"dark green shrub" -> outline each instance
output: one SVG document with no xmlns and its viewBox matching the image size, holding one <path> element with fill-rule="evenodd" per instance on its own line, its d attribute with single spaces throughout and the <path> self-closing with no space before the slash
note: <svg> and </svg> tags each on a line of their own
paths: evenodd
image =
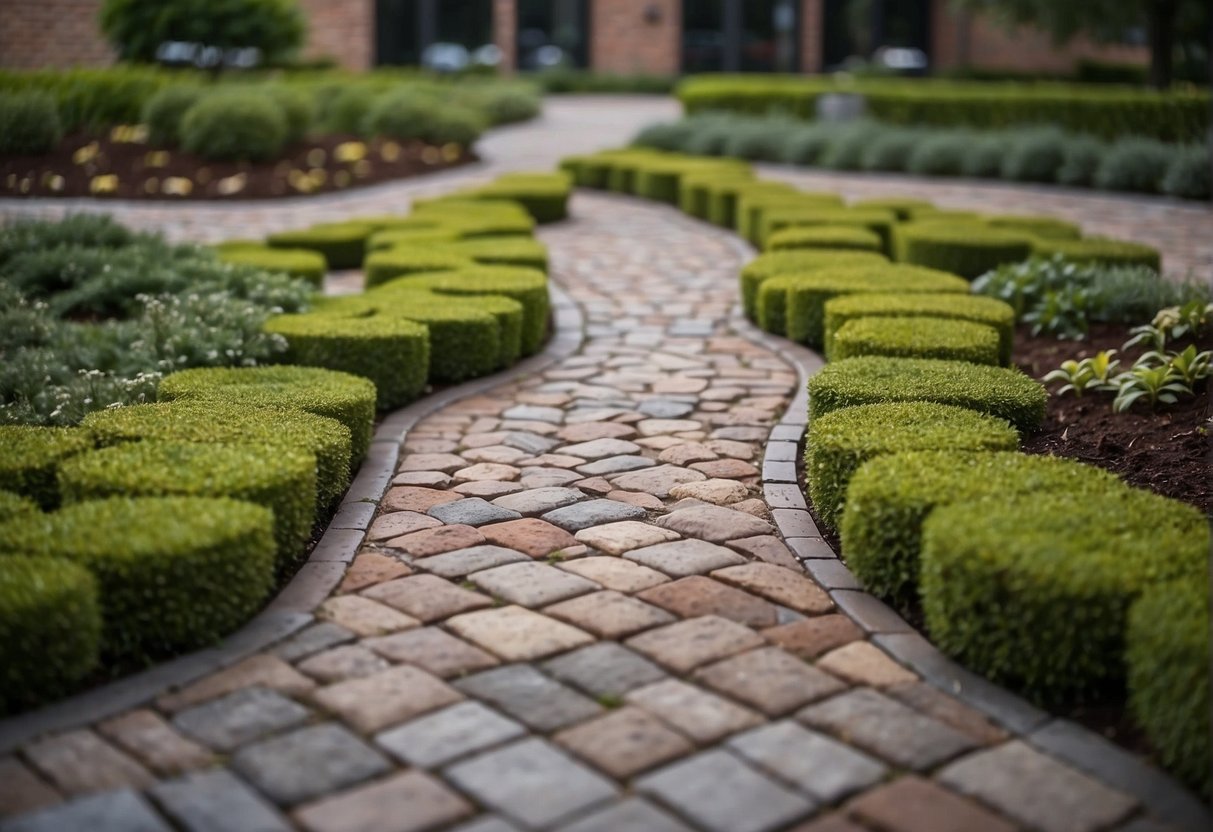
<svg viewBox="0 0 1213 832">
<path fill-rule="evenodd" d="M 1060 492 L 956 503 L 934 510 L 922 525 L 920 587 L 927 626 L 940 649 L 995 683 L 1010 684 L 1040 702 L 1072 701 L 1123 683 L 1126 628 L 1130 605 L 1150 586 L 1175 577 L 1207 581 L 1209 534 L 1206 520 L 1196 509 L 1143 490 L 1113 489 L 1098 497 Z"/>
<path fill-rule="evenodd" d="M 920 214 L 933 212 L 937 210 L 933 204 L 926 200 L 907 197 L 879 197 L 860 200 L 850 203 L 850 207 L 856 209 L 886 211 L 892 212 L 899 221 L 909 220 Z"/>
<path fill-rule="evenodd" d="M 741 122 L 735 128 L 724 144 L 723 155 L 748 160 L 774 162 L 782 160 L 785 131 L 795 124 L 785 119 L 775 119 L 762 122 Z"/>
<path fill-rule="evenodd" d="M 489 374 L 499 367 L 502 353 L 502 334 L 500 325 L 492 314 L 471 308 L 472 304 L 455 304 L 427 293 L 418 293 L 414 295 L 402 295 L 392 308 L 391 314 L 421 324 L 429 331 L 430 355 L 428 378 L 433 382 L 452 383 Z"/>
<path fill-rule="evenodd" d="M 1047 127 L 1020 131 L 1010 137 L 1006 153 L 1001 163 L 1001 174 L 1003 178 L 1016 181 L 1053 182 L 1065 160 L 1064 148 L 1066 136 L 1059 129 Z"/>
<path fill-rule="evenodd" d="M 103 626 L 102 642 L 104 655 L 135 658 L 209 646 L 245 622 L 259 608 L 272 587 L 274 570 L 273 516 L 267 508 L 234 500 L 176 497 L 86 501 L 65 507 L 58 512 L 17 520 L 0 527 L 0 551 L 43 558 L 64 558 L 87 569 L 97 580 Z"/>
<path fill-rule="evenodd" d="M 119 249 L 141 240 L 156 239 L 144 234 L 137 234 L 113 220 L 111 216 L 104 214 L 78 213 L 57 221 L 26 219 L 16 219 L 0 227 L 0 265 L 5 264 L 17 255 L 42 250 L 63 247 Z"/>
<path fill-rule="evenodd" d="M 907 317 L 922 316 L 975 322 L 994 328 L 999 337 L 999 364 L 1010 365 L 1016 320 L 1015 311 L 1009 304 L 993 298 L 957 293 L 940 294 L 922 293 L 863 293 L 843 294 L 824 303 L 824 349 L 826 357 L 832 360 L 833 354 L 832 342 L 834 333 L 849 321 L 865 318 Z"/>
<path fill-rule="evenodd" d="M 825 193 L 811 193 L 751 188 L 738 194 L 736 207 L 737 232 L 757 246 L 763 241 L 765 216 L 768 212 L 781 211 L 845 211 L 841 201 L 837 195 Z"/>
<path fill-rule="evenodd" d="M 1162 182 L 1162 191 L 1168 195 L 1182 198 L 1200 200 L 1209 200 L 1213 194 L 1213 174 L 1210 169 L 1210 154 L 1207 146 L 1197 145 L 1188 145 L 1178 150 L 1171 159 Z"/>
<path fill-rule="evenodd" d="M 1003 420 L 962 408 L 920 401 L 862 405 L 844 408 L 824 415 L 810 425 L 806 442 L 805 473 L 809 496 L 820 520 L 831 528 L 836 528 L 845 515 L 844 508 L 848 484 L 855 471 L 864 463 L 881 455 L 925 450 L 972 451 L 1012 451 L 1018 447 L 1018 434 Z"/>
<path fill-rule="evenodd" d="M 851 320 L 836 331 L 832 342 L 833 350 L 830 361 L 870 355 L 895 357 L 940 359 L 990 365 L 999 365 L 999 340 L 997 331 L 987 325 L 961 320 L 915 316 L 911 317 L 867 317 Z"/>
<path fill-rule="evenodd" d="M 177 147 L 182 142 L 181 129 L 185 115 L 206 94 L 203 88 L 191 85 L 170 85 L 160 90 L 147 100 L 142 111 L 142 120 L 148 126 L 148 141 L 154 145 Z"/>
<path fill-rule="evenodd" d="M 1210 641 L 1209 586 L 1204 576 L 1150 586 L 1130 608 L 1126 641 L 1126 658 L 1130 709 L 1160 755 L 1162 763 L 1195 790 L 1208 798 L 1213 754 L 1210 745 L 1210 694 L 1209 667 Z"/>
<path fill-rule="evenodd" d="M 1086 463 L 1049 456 L 1026 455 L 1017 452 L 963 453 L 948 450 L 899 453 L 878 457 L 861 465 L 851 478 L 846 493 L 847 511 L 840 525 L 841 547 L 849 567 L 869 591 L 901 605 L 917 600 L 922 523 L 936 507 L 986 498 L 1002 498 L 1025 494 L 1065 493 L 1082 494 L 1096 503 L 1109 491 L 1126 487 L 1113 475 Z"/>
<path fill-rule="evenodd" d="M 175 0 L 151 3 L 144 0 L 105 0 L 100 13 L 101 29 L 123 60 L 153 64 L 157 60 L 156 53 L 161 44 L 170 41 L 196 43 L 225 50 L 247 48 L 259 49 L 264 63 L 285 62 L 304 41 L 307 25 L 295 0 Z"/>
<path fill-rule="evenodd" d="M 303 89 L 284 85 L 271 85 L 261 91 L 282 111 L 286 124 L 286 143 L 292 143 L 300 141 L 306 137 L 317 117 L 316 105 L 311 95 Z"/>
<path fill-rule="evenodd" d="M 1020 431 L 1026 433 L 1036 430 L 1043 421 L 1047 392 L 1040 383 L 1016 369 L 930 359 L 890 358 L 870 356 L 829 363 L 811 379 L 808 386 L 810 395 L 809 414 L 811 422 L 839 409 L 874 403 L 914 401 L 931 402 L 970 409 L 1008 421 Z"/>
<path fill-rule="evenodd" d="M 369 226 L 353 222 L 315 225 L 304 230 L 272 233 L 267 236 L 266 244 L 272 248 L 305 249 L 317 252 L 323 255 L 330 270 L 358 269 L 362 264 L 366 243 L 373 229 Z"/>
<path fill-rule="evenodd" d="M 296 249 L 276 248 L 256 243 L 236 243 L 232 244 L 219 244 L 214 247 L 221 261 L 248 265 L 271 272 L 280 272 L 307 281 L 317 288 L 322 287 L 327 270 L 327 264 L 323 255 L 318 252 L 306 249 Z"/>
<path fill-rule="evenodd" d="M 860 166 L 863 170 L 876 171 L 905 171 L 908 161 L 916 146 L 924 138 L 919 131 L 906 128 L 886 128 L 877 133 L 861 151 Z"/>
<path fill-rule="evenodd" d="M 984 219 L 992 227 L 1022 232 L 1049 239 L 1068 239 L 1075 240 L 1081 238 L 1081 229 L 1079 225 L 1052 217 L 1035 215 L 991 215 Z"/>
<path fill-rule="evenodd" d="M 320 117 L 325 127 L 329 132 L 343 134 L 368 135 L 367 118 L 377 99 L 375 93 L 365 86 L 347 83 L 334 92 L 327 106 L 323 109 Z"/>
<path fill-rule="evenodd" d="M 907 161 L 906 168 L 907 172 L 919 175 L 936 176 L 953 176 L 963 173 L 963 162 L 967 148 L 974 142 L 973 136 L 966 131 L 940 131 L 927 134 L 916 146 Z"/>
<path fill-rule="evenodd" d="M 13 492 L 0 490 L 0 523 L 19 516 L 37 511 L 39 506 L 30 499 Z"/>
<path fill-rule="evenodd" d="M 492 125 L 503 125 L 527 121 L 539 115 L 543 106 L 539 89 L 528 83 L 506 83 L 502 81 L 495 81 L 482 86 L 469 87 L 461 91 L 456 100 L 483 114 Z"/>
<path fill-rule="evenodd" d="M 533 269 L 502 267 L 477 267 L 450 273 L 415 278 L 417 285 L 437 294 L 464 297 L 495 295 L 511 298 L 523 305 L 523 315 L 521 337 L 521 354 L 525 356 L 537 353 L 547 333 L 550 305 L 546 276 Z"/>
<path fill-rule="evenodd" d="M 875 252 L 879 253 L 883 247 L 880 235 L 866 228 L 846 225 L 823 225 L 819 226 L 791 226 L 774 232 L 767 238 L 766 250 L 773 251 L 813 248 L 854 250 Z"/>
<path fill-rule="evenodd" d="M 1024 233 L 959 223 L 944 223 L 928 219 L 921 222 L 910 223 L 897 228 L 895 246 L 897 260 L 954 273 L 968 279 L 972 279 L 1001 264 L 1022 261 L 1033 253 L 1033 238 Z"/>
<path fill-rule="evenodd" d="M 1009 136 L 1001 134 L 987 134 L 974 137 L 964 150 L 960 163 L 960 173 L 964 176 L 974 178 L 998 178 L 1001 174 L 1003 163 L 1012 140 Z"/>
<path fill-rule="evenodd" d="M 441 145 L 450 143 L 471 147 L 485 130 L 486 124 L 481 115 L 472 109 L 437 98 L 427 93 L 411 89 L 390 90 L 378 97 L 366 115 L 364 132 L 370 135 L 384 136 L 400 140 L 418 140 L 428 144 Z"/>
<path fill-rule="evenodd" d="M 486 236 L 459 241 L 447 246 L 450 251 L 463 257 L 467 257 L 481 264 L 519 267 L 535 269 L 546 273 L 548 268 L 548 248 L 537 240 L 519 236 Z"/>
<path fill-rule="evenodd" d="M 778 275 L 810 272 L 824 267 L 875 266 L 889 263 L 884 255 L 873 252 L 830 252 L 810 249 L 802 250 L 764 252 L 745 265 L 740 272 L 740 288 L 744 313 L 752 320 L 757 320 L 758 298 L 760 287 L 767 280 Z"/>
<path fill-rule="evenodd" d="M 1074 263 L 1094 263 L 1114 266 L 1119 265 L 1124 266 L 1137 265 L 1146 266 L 1157 272 L 1161 266 L 1161 257 L 1158 250 L 1145 244 L 1102 238 L 1090 238 L 1074 240 L 1037 238 L 1033 245 L 1033 253 L 1044 256 L 1059 255 Z"/>
<path fill-rule="evenodd" d="M 819 164 L 829 144 L 833 126 L 827 122 L 803 126 L 790 131 L 785 138 L 781 161 L 791 164 L 805 166 L 814 166 Z"/>
<path fill-rule="evenodd" d="M 524 207 L 536 223 L 543 224 L 563 220 L 568 216 L 567 204 L 572 188 L 571 182 L 564 173 L 511 173 L 502 176 L 490 183 L 465 194 L 472 199 L 507 200 L 516 202 Z M 511 230 L 503 233 L 515 233 Z"/>
<path fill-rule="evenodd" d="M 57 469 L 61 462 L 94 446 L 88 433 L 76 429 L 7 425 L 0 425 L 0 489 L 27 496 L 49 511 L 59 505 L 60 499 L 56 478 Z"/>
<path fill-rule="evenodd" d="M 242 90 L 219 90 L 206 95 L 185 113 L 180 128 L 182 149 L 207 159 L 260 161 L 276 157 L 280 154 L 288 136 L 287 122 L 282 110 L 262 95 Z"/>
<path fill-rule="evenodd" d="M 27 557 L 0 554 L 0 714 L 39 705 L 67 693 L 98 666 L 102 624 L 96 581 L 84 567 L 56 557 Z"/>
<path fill-rule="evenodd" d="M 1092 185 L 1102 157 L 1107 151 L 1106 145 L 1094 137 L 1082 135 L 1075 135 L 1067 138 L 1063 146 L 1063 161 L 1057 172 L 1056 180 L 1059 184 L 1074 186 L 1088 186 Z"/>
<path fill-rule="evenodd" d="M 252 408 L 271 406 L 291 408 L 336 420 L 350 429 L 352 468 L 361 461 L 369 448 L 376 409 L 376 389 L 371 381 L 361 376 L 314 367 L 279 365 L 241 368 L 199 368 L 172 373 L 161 380 L 157 393 L 160 401 L 211 401 L 226 402 Z"/>
<path fill-rule="evenodd" d="M 63 137 L 63 130 L 54 98 L 40 91 L 16 92 L 0 91 L 0 154 L 23 155 L 33 155 L 47 153 L 54 149 Z"/>
<path fill-rule="evenodd" d="M 364 287 L 369 289 L 411 274 L 422 274 L 443 271 L 454 271 L 475 266 L 476 262 L 472 258 L 456 253 L 448 248 L 410 247 L 401 245 L 393 248 L 376 250 L 367 255 L 364 261 Z"/>
<path fill-rule="evenodd" d="M 864 120 L 833 125 L 827 145 L 817 161 L 820 166 L 834 170 L 862 170 L 862 161 L 866 149 L 881 133 L 883 129 L 881 125 Z"/>
<path fill-rule="evenodd" d="M 633 138 L 631 142 L 632 146 L 636 147 L 667 151 L 683 151 L 688 140 L 700 125 L 695 120 L 685 119 L 677 121 L 660 122 L 648 125 L 641 129 Z"/>
<path fill-rule="evenodd" d="M 1105 152 L 1094 177 L 1094 186 L 1107 190 L 1132 191 L 1155 193 L 1159 191 L 1172 157 L 1172 149 L 1163 142 L 1140 138 L 1126 138 L 1116 142 Z"/>
</svg>

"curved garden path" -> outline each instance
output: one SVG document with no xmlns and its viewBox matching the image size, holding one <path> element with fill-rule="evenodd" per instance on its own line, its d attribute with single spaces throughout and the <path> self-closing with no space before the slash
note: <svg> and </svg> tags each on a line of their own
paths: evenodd
<svg viewBox="0 0 1213 832">
<path fill-rule="evenodd" d="M 61 730 L 21 737 L 22 718 L 0 725 L 0 818 L 0 830 L 392 830 L 661 832 L 665 830 L 848 832 L 855 830 L 1156 830 L 1203 827 L 1200 807 L 1155 770 L 948 664 L 886 608 L 862 592 L 820 539 L 794 484 L 796 443 L 804 426 L 803 376 L 817 365 L 814 355 L 757 334 L 737 316 L 735 276 L 748 251 L 731 235 L 656 205 L 612 196 L 577 194 L 571 221 L 540 230 L 562 289 L 561 327 L 545 370 L 484 385 L 471 397 L 442 399 L 408 430 L 402 448 L 379 440 L 371 459 L 397 460 L 383 481 L 360 481 L 307 569 L 338 586 L 310 616 L 295 613 L 288 637 L 178 688 L 146 679 L 135 701 L 98 719 L 86 707 L 60 708 Z"/>
</svg>

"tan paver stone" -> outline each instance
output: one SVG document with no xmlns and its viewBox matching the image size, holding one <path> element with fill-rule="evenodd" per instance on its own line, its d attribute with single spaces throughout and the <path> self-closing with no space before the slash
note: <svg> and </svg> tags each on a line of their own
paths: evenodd
<svg viewBox="0 0 1213 832">
<path fill-rule="evenodd" d="M 669 581 L 668 577 L 660 572 L 630 561 L 614 557 L 591 557 L 568 562 L 557 563 L 557 567 L 596 581 L 607 589 L 627 593 L 636 592 Z"/>
<path fill-rule="evenodd" d="M 62 797 L 14 756 L 0 757 L 0 819 L 26 813 L 61 802 Z"/>
<path fill-rule="evenodd" d="M 556 434 L 560 439 L 570 443 L 576 443 L 592 441 L 605 438 L 626 439 L 636 435 L 636 429 L 632 426 L 611 422 L 588 422 L 569 425 L 559 430 Z"/>
<path fill-rule="evenodd" d="M 834 606 L 827 593 L 803 573 L 772 564 L 754 562 L 718 570 L 712 573 L 712 577 L 754 593 L 774 602 L 806 614 L 815 615 L 830 611 Z"/>
<path fill-rule="evenodd" d="M 576 539 L 565 530 L 538 518 L 524 518 L 481 527 L 480 531 L 490 543 L 523 552 L 533 558 L 544 558 L 554 552 L 569 549 L 577 545 Z"/>
<path fill-rule="evenodd" d="M 375 541 L 382 541 L 440 525 L 440 521 L 417 511 L 396 511 L 382 514 L 374 520 L 368 532 L 368 540 Z"/>
<path fill-rule="evenodd" d="M 435 506 L 462 499 L 463 495 L 449 491 L 428 488 L 416 486 L 398 486 L 388 490 L 381 504 L 382 509 L 386 511 L 406 511 L 423 513 Z"/>
<path fill-rule="evenodd" d="M 608 590 L 565 601 L 545 608 L 544 613 L 560 619 L 603 638 L 619 639 L 650 628 L 673 622 L 675 618 L 667 612 L 649 604 L 613 590 Z"/>
<path fill-rule="evenodd" d="M 437 471 L 411 471 L 398 474 L 392 480 L 392 484 L 400 486 L 409 485 L 436 488 L 445 488 L 451 483 L 451 477 L 447 474 Z"/>
<path fill-rule="evenodd" d="M 686 536 L 718 543 L 733 539 L 773 533 L 774 529 L 770 524 L 747 514 L 717 505 L 698 505 L 684 508 L 679 508 L 657 521 L 662 527 L 673 529 Z"/>
<path fill-rule="evenodd" d="M 618 490 L 641 491 L 663 499 L 669 496 L 670 489 L 679 484 L 701 481 L 707 478 L 703 473 L 689 469 L 670 465 L 662 465 L 625 473 L 609 478 Z"/>
<path fill-rule="evenodd" d="M 453 474 L 455 481 L 511 481 L 518 478 L 520 470 L 514 466 L 495 463 L 480 463 L 460 469 Z"/>
<path fill-rule="evenodd" d="M 98 732 L 158 774 L 163 775 L 173 775 L 206 765 L 213 759 L 212 752 L 182 735 L 156 713 L 147 709 L 139 709 L 102 722 L 97 727 Z"/>
<path fill-rule="evenodd" d="M 494 445 L 477 448 L 465 449 L 461 454 L 467 461 L 508 465 L 512 465 L 529 456 L 527 452 L 505 445 Z M 466 461 L 460 467 L 466 467 Z"/>
<path fill-rule="evenodd" d="M 762 499 L 754 498 L 735 503 L 728 507 L 733 510 L 745 513 L 764 520 L 768 517 L 766 504 Z"/>
<path fill-rule="evenodd" d="M 805 704 L 843 690 L 846 686 L 835 678 L 809 665 L 792 655 L 774 647 L 765 647 L 735 656 L 701 669 L 695 674 L 695 678 L 712 688 L 741 701 L 773 717 L 787 713 Z"/>
<path fill-rule="evenodd" d="M 643 633 L 628 640 L 627 645 L 673 671 L 685 673 L 701 665 L 761 646 L 763 642 L 760 636 L 745 626 L 717 616 L 704 616 L 699 618 L 685 620 Z"/>
<path fill-rule="evenodd" d="M 691 752 L 695 748 L 688 740 L 639 707 L 627 706 L 592 720 L 562 731 L 554 736 L 555 741 L 601 770 L 618 779 L 626 779 L 638 773 Z"/>
<path fill-rule="evenodd" d="M 848 616 L 840 614 L 828 614 L 797 621 L 763 630 L 763 636 L 772 643 L 803 659 L 813 659 L 837 647 L 863 638 L 863 633 Z"/>
<path fill-rule="evenodd" d="M 317 618 L 335 623 L 361 636 L 371 636 L 380 635 L 417 626 L 419 622 L 413 618 L 376 601 L 356 595 L 334 596 L 325 601 L 316 611 Z"/>
<path fill-rule="evenodd" d="M 483 447 L 487 446 L 503 444 L 509 435 L 507 431 L 490 431 L 488 432 L 470 432 L 464 435 L 460 442 L 461 446 L 467 448 Z"/>
<path fill-rule="evenodd" d="M 638 422 L 636 426 L 643 436 L 649 436 L 697 431 L 702 428 L 702 422 L 691 420 L 667 419 L 645 419 Z"/>
<path fill-rule="evenodd" d="M 898 832 L 971 832 L 976 829 L 985 832 L 1014 832 L 1016 826 L 985 809 L 976 803 L 944 789 L 932 782 L 913 775 L 906 775 L 888 784 L 864 793 L 848 805 L 848 812 L 862 821 L 878 828 Z"/>
<path fill-rule="evenodd" d="M 283 660 L 271 654 L 257 654 L 193 683 L 178 691 L 161 696 L 156 702 L 158 708 L 171 713 L 247 687 L 265 687 L 288 696 L 304 695 L 315 687 L 315 682 L 301 674 Z"/>
<path fill-rule="evenodd" d="M 744 442 L 726 439 L 711 439 L 704 443 L 709 448 L 722 456 L 750 461 L 755 455 L 755 447 Z"/>
<path fill-rule="evenodd" d="M 670 497 L 677 499 L 691 498 L 721 506 L 740 501 L 749 495 L 749 489 L 744 485 L 733 480 L 723 479 L 709 479 L 701 482 L 682 484 L 670 489 Z"/>
<path fill-rule="evenodd" d="M 662 450 L 658 458 L 660 462 L 681 466 L 685 466 L 691 463 L 713 460 L 718 458 L 718 454 L 705 444 L 691 441 L 685 441 Z"/>
<path fill-rule="evenodd" d="M 458 494 L 470 497 L 479 497 L 489 500 L 508 494 L 515 493 L 524 489 L 523 484 L 516 482 L 484 481 L 475 481 L 458 484 L 452 490 Z"/>
<path fill-rule="evenodd" d="M 382 780 L 358 787 L 301 807 L 294 814 L 295 820 L 308 832 L 379 832 L 390 829 L 394 832 L 427 832 L 476 813 L 472 805 L 438 779 L 422 771 L 413 770 L 396 774 Z"/>
<path fill-rule="evenodd" d="M 763 723 L 763 718 L 756 712 L 682 681 L 671 679 L 652 684 L 629 692 L 624 697 L 625 701 L 638 706 L 653 714 L 702 745 L 712 743 L 728 735 Z"/>
<path fill-rule="evenodd" d="M 353 644 L 336 647 L 311 656 L 298 664 L 298 669 L 323 683 L 328 684 L 352 678 L 367 676 L 388 668 L 390 664 L 361 645 Z"/>
<path fill-rule="evenodd" d="M 876 687 L 886 687 L 918 681 L 918 676 L 897 663 L 879 648 L 867 641 L 856 641 L 827 653 L 816 662 L 817 667 L 854 684 L 864 684 Z"/>
<path fill-rule="evenodd" d="M 787 832 L 868 832 L 867 827 L 862 827 L 838 813 L 825 816 L 793 827 Z"/>
<path fill-rule="evenodd" d="M 376 586 L 364 592 L 364 596 L 386 604 L 424 623 L 431 623 L 460 613 L 491 606 L 493 601 L 483 595 L 465 589 L 434 575 L 415 575 Z"/>
<path fill-rule="evenodd" d="M 594 641 L 593 637 L 585 632 L 548 616 L 517 606 L 509 606 L 503 608 L 467 613 L 448 620 L 446 626 L 457 634 L 507 661 L 530 661 L 575 648 Z"/>
<path fill-rule="evenodd" d="M 600 496 L 604 496 L 615 489 L 605 478 L 600 476 L 584 479 L 573 483 L 573 486 L 589 494 Z"/>
<path fill-rule="evenodd" d="M 546 453 L 541 455 L 523 459 L 518 462 L 519 466 L 524 468 L 535 467 L 547 467 L 569 469 L 585 464 L 587 459 L 566 454 Z"/>
<path fill-rule="evenodd" d="M 622 455 L 635 454 L 640 452 L 640 446 L 632 442 L 610 437 L 601 437 L 590 441 L 572 444 L 558 448 L 556 453 L 582 459 L 587 461 Z"/>
<path fill-rule="evenodd" d="M 412 574 L 412 569 L 397 559 L 374 552 L 363 552 L 356 557 L 344 577 L 337 591 L 340 594 L 354 592 L 379 583 Z"/>
<path fill-rule="evenodd" d="M 673 436 L 665 435 L 640 438 L 635 440 L 637 444 L 647 448 L 661 452 L 677 446 L 686 444 L 691 440 L 681 439 Z"/>
<path fill-rule="evenodd" d="M 362 733 L 373 732 L 463 699 L 463 695 L 438 678 L 416 667 L 404 665 L 384 670 L 366 677 L 348 680 L 319 689 L 313 695 L 314 700 Z"/>
<path fill-rule="evenodd" d="M 744 558 L 721 546 L 701 540 L 687 539 L 658 544 L 625 552 L 624 557 L 663 572 L 674 577 L 683 577 L 694 574 L 704 574 L 727 566 L 745 563 Z"/>
<path fill-rule="evenodd" d="M 592 592 L 600 588 L 597 583 L 547 564 L 538 562 L 524 562 L 504 565 L 472 574 L 469 579 L 483 590 L 507 602 L 531 608 L 544 606 Z"/>
<path fill-rule="evenodd" d="M 904 704 L 937 719 L 985 744 L 992 744 L 1006 739 L 1008 734 L 982 713 L 926 682 L 917 681 L 909 684 L 895 685 L 885 692 Z"/>
<path fill-rule="evenodd" d="M 638 506 L 647 510 L 661 510 L 664 506 L 661 500 L 647 493 L 630 491 L 612 490 L 606 495 L 608 499 L 633 505 Z"/>
<path fill-rule="evenodd" d="M 409 453 L 403 457 L 398 466 L 398 472 L 425 471 L 437 471 L 449 474 L 467 465 L 463 458 L 449 453 Z"/>
<path fill-rule="evenodd" d="M 475 527 L 459 524 L 428 529 L 390 540 L 386 545 L 400 549 L 415 557 L 422 558 L 485 543 L 485 536 Z"/>
<path fill-rule="evenodd" d="M 484 651 L 465 642 L 436 627 L 425 627 L 386 636 L 367 639 L 363 643 L 366 647 L 394 662 L 412 664 L 442 678 L 448 678 L 497 666 L 498 660 Z"/>
<path fill-rule="evenodd" d="M 410 454 L 443 453 L 454 451 L 459 445 L 454 441 L 423 435 L 412 430 L 403 449 Z"/>
<path fill-rule="evenodd" d="M 727 545 L 756 559 L 797 572 L 803 569 L 787 546 L 775 535 L 761 535 L 753 537 L 730 540 Z"/>
<path fill-rule="evenodd" d="M 716 615 L 755 628 L 775 626 L 779 617 L 773 604 L 755 596 L 704 576 L 689 576 L 670 583 L 648 589 L 638 594 L 638 598 L 674 613 L 683 618 L 693 618 L 705 615 Z"/>
<path fill-rule="evenodd" d="M 155 777 L 140 763 L 88 730 L 75 730 L 39 740 L 24 747 L 24 753 L 29 762 L 58 789 L 69 796 L 125 788 L 143 789 L 155 783 Z"/>
<path fill-rule="evenodd" d="M 593 527 L 579 531 L 575 536 L 577 541 L 612 555 L 619 555 L 630 550 L 679 539 L 679 533 L 639 521 L 622 521 Z"/>
<path fill-rule="evenodd" d="M 654 393 L 669 394 L 697 393 L 705 389 L 708 385 L 708 380 L 683 377 L 676 377 L 659 380 L 651 386 Z"/>
</svg>

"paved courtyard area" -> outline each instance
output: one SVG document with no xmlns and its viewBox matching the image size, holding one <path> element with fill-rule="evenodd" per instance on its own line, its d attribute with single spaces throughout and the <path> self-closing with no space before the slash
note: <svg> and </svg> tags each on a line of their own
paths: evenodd
<svg viewBox="0 0 1213 832">
<path fill-rule="evenodd" d="M 659 206 L 613 196 L 578 194 L 572 220 L 539 232 L 551 252 L 552 276 L 582 312 L 582 347 L 545 370 L 440 408 L 409 432 L 390 488 L 353 563 L 313 624 L 282 643 L 125 713 L 25 743 L 0 763 L 0 831 L 212 830 L 673 832 L 1039 830 L 1046 832 L 1143 832 L 1200 826 L 1200 815 L 1142 798 L 1156 774 L 1144 767 L 1085 773 L 1053 752 L 1043 724 L 997 723 L 890 658 L 853 587 L 843 605 L 826 590 L 843 588 L 794 484 L 763 486 L 764 447 L 774 439 L 795 458 L 795 430 L 779 423 L 801 388 L 797 371 L 737 317 L 736 274 L 748 252 L 735 237 Z M 669 104 L 610 107 L 571 100 L 550 105 L 548 119 L 568 125 L 567 135 L 518 127 L 490 137 L 480 171 L 316 201 L 224 207 L 132 207 L 122 218 L 183 237 L 214 238 L 405 206 L 409 196 L 510 167 L 547 167 L 561 154 L 617 143 Z"/>
</svg>

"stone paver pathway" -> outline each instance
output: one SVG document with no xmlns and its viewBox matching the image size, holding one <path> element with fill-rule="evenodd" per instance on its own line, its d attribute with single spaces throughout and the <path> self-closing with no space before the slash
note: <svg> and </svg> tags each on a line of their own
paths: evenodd
<svg viewBox="0 0 1213 832">
<path fill-rule="evenodd" d="M 615 832 L 819 832 L 1037 829 L 1052 832 L 1156 829 L 1135 800 L 1018 739 L 889 658 L 802 568 L 776 530 L 759 482 L 763 446 L 798 385 L 795 371 L 737 325 L 735 276 L 744 254 L 729 235 L 657 206 L 608 196 L 578 195 L 572 221 L 543 231 L 557 279 L 585 311 L 586 339 L 580 352 L 544 372 L 443 408 L 411 430 L 380 513 L 338 591 L 319 608 L 320 621 L 273 648 L 116 718 L 30 743 L 0 761 L 0 814 L 37 810 L 0 825 L 4 832 L 143 830 L 417 830 Z"/>
</svg>

